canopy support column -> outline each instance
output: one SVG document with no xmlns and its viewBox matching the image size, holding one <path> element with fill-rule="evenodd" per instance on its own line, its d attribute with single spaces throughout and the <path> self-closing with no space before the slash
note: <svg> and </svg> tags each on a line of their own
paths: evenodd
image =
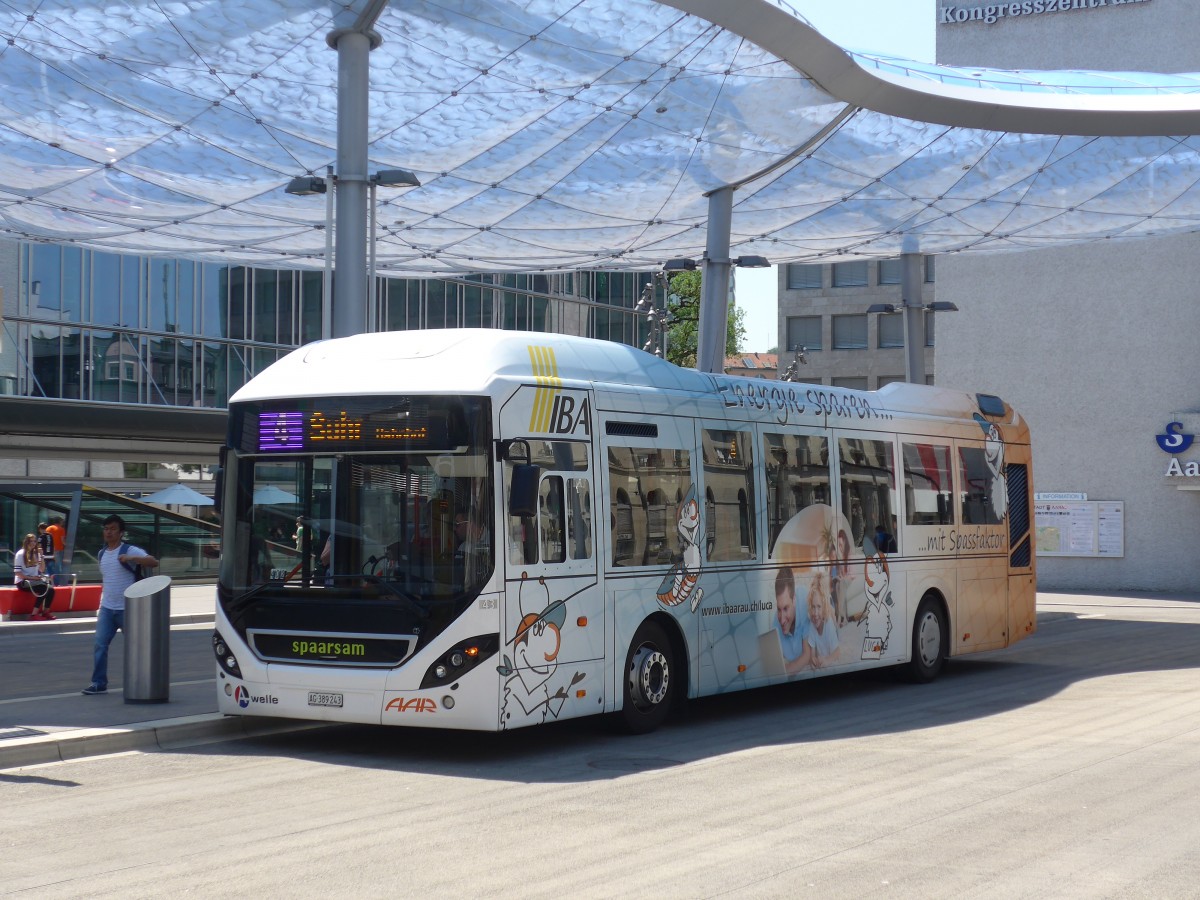
<svg viewBox="0 0 1200 900">
<path fill-rule="evenodd" d="M 730 238 L 734 186 L 725 186 L 708 195 L 709 205 L 705 256 L 703 261 L 700 306 L 698 316 L 696 369 L 701 372 L 718 373 L 723 372 L 728 326 L 729 285 L 731 264 L 730 255 Z"/>
<path fill-rule="evenodd" d="M 923 254 L 919 252 L 917 240 L 906 235 L 902 243 L 901 264 L 901 279 L 906 369 L 905 378 L 908 383 L 925 383 L 924 358 L 924 307 L 922 295 L 923 277 Z"/>
<path fill-rule="evenodd" d="M 336 257 L 337 267 L 333 301 L 332 337 L 345 337 L 366 331 L 366 212 L 368 183 L 367 172 L 367 150 L 369 99 L 369 54 L 372 48 L 371 37 L 361 31 L 347 30 L 330 35 L 329 40 L 338 53 L 338 123 L 337 132 Z"/>
</svg>

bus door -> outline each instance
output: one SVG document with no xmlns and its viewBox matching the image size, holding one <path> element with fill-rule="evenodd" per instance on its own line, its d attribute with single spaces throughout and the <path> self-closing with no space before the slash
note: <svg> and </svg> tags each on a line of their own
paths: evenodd
<svg viewBox="0 0 1200 900">
<path fill-rule="evenodd" d="M 747 687 L 760 682 L 768 675 L 761 664 L 760 635 L 771 632 L 773 618 L 772 603 L 774 579 L 758 565 L 762 551 L 756 495 L 756 440 L 752 424 L 703 420 L 697 424 L 697 445 L 701 451 L 701 478 L 696 494 L 703 499 L 700 508 L 705 597 L 700 604 L 699 691 L 706 694 Z"/>
<path fill-rule="evenodd" d="M 837 532 L 848 531 L 850 540 L 850 578 L 842 582 L 844 607 L 837 610 L 839 626 L 837 664 L 882 660 L 899 663 L 909 656 L 907 580 L 896 559 L 909 551 L 900 543 L 904 538 L 899 525 L 902 513 L 897 477 L 896 438 L 890 434 L 866 432 L 835 431 L 835 448 L 839 511 Z M 840 541 L 836 534 L 829 535 L 836 547 Z"/>
<path fill-rule="evenodd" d="M 1006 448 L 1006 485 L 1008 497 L 1008 579 L 1009 643 L 1031 635 L 1036 629 L 1036 579 L 1032 527 L 1033 523 L 1032 506 L 1031 447 L 1026 444 L 1008 444 Z"/>
<path fill-rule="evenodd" d="M 709 591 L 709 576 L 704 559 L 706 535 L 703 519 L 703 496 L 693 468 L 696 427 L 692 419 L 645 412 L 639 397 L 635 411 L 605 413 L 600 424 L 609 520 L 605 565 L 605 591 L 608 596 L 612 638 L 609 644 L 614 673 L 610 709 L 622 696 L 624 663 L 637 629 L 649 616 L 670 616 L 676 623 L 687 650 L 689 692 L 695 696 L 698 664 L 695 650 L 703 608 L 721 603 L 719 591 Z M 622 405 L 620 397 L 611 402 Z"/>
<path fill-rule="evenodd" d="M 766 425 L 761 426 L 761 459 L 755 462 L 765 477 L 764 506 L 766 567 L 760 580 L 751 579 L 751 598 L 761 609 L 755 614 L 759 625 L 758 669 L 764 679 L 777 680 L 808 670 L 838 664 L 841 652 L 837 636 L 844 622 L 845 608 L 855 590 L 861 592 L 863 557 L 853 552 L 848 524 L 836 509 L 830 477 L 830 435 L 824 429 Z"/>
<path fill-rule="evenodd" d="M 1008 564 L 1007 556 L 1008 536 L 1006 521 L 1008 494 L 1005 484 L 1004 450 L 1008 448 L 991 436 L 982 436 L 978 439 L 956 441 L 957 516 L 958 522 L 955 539 L 957 570 L 957 607 L 951 639 L 954 652 L 963 653 L 1004 647 L 1009 643 Z"/>
<path fill-rule="evenodd" d="M 506 728 L 597 712 L 604 701 L 603 667 L 605 627 L 603 595 L 598 583 L 593 503 L 594 489 L 591 423 L 560 438 L 530 431 L 532 409 L 546 398 L 533 399 L 543 388 L 521 388 L 502 412 L 498 452 L 503 468 L 501 512 L 505 590 L 502 603 L 500 673 L 502 678 L 500 728 Z M 585 392 L 560 392 L 580 395 L 572 400 L 589 410 Z"/>
</svg>

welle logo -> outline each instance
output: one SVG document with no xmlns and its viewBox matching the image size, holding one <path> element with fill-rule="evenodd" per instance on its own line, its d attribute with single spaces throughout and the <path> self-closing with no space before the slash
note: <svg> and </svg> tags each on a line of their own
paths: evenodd
<svg viewBox="0 0 1200 900">
<path fill-rule="evenodd" d="M 270 694 L 258 695 L 252 695 L 250 691 L 243 685 L 239 685 L 234 692 L 234 699 L 240 708 L 244 709 L 249 707 L 251 703 L 260 704 L 267 704 L 274 705 L 279 703 L 278 698 Z"/>
</svg>

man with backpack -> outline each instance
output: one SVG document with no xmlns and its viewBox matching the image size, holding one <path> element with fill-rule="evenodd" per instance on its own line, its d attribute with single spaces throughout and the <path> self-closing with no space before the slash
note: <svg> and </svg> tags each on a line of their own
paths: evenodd
<svg viewBox="0 0 1200 900">
<path fill-rule="evenodd" d="M 125 591 L 142 577 L 142 571 L 159 566 L 159 561 L 143 550 L 124 541 L 125 523 L 119 515 L 113 514 L 104 519 L 102 533 L 106 545 L 97 554 L 102 584 L 101 604 L 98 611 L 94 645 L 94 668 L 90 685 L 81 692 L 86 696 L 107 693 L 107 668 L 109 647 L 118 630 L 124 631 Z"/>
</svg>

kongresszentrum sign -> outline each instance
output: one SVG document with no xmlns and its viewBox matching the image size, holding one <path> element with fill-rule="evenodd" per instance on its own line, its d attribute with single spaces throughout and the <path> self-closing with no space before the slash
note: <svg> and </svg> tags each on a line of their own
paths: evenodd
<svg viewBox="0 0 1200 900">
<path fill-rule="evenodd" d="M 1076 10 L 1090 10 L 1121 5 L 1150 2 L 1150 0 L 1021 0 L 1021 2 L 991 3 L 977 5 L 943 4 L 939 7 L 938 25 L 948 25 L 978 22 L 990 25 L 1006 18 L 1016 18 Z"/>
</svg>

